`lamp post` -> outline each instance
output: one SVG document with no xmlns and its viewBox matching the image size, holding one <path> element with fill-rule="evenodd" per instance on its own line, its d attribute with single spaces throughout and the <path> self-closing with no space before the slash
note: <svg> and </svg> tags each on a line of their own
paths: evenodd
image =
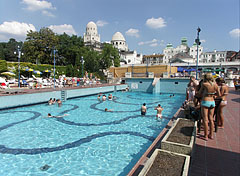
<svg viewBox="0 0 240 176">
<path fill-rule="evenodd" d="M 201 43 L 199 39 L 199 34 L 201 30 L 198 26 L 197 31 L 197 39 L 195 39 L 195 41 L 197 45 L 197 56 L 196 69 L 196 79 L 198 79 L 198 58 L 199 60 L 198 51 L 198 47 Z"/>
<path fill-rule="evenodd" d="M 55 79 L 55 54 L 57 50 L 56 51 L 55 47 L 53 47 L 54 61 L 54 90 L 55 88 L 55 84 L 56 80 Z"/>
<path fill-rule="evenodd" d="M 18 54 L 18 86 L 20 89 L 20 61 L 21 55 L 23 55 L 23 52 L 22 54 L 20 46 L 17 47 L 17 52 L 14 52 L 14 54 Z"/>
<path fill-rule="evenodd" d="M 81 56 L 82 69 L 82 79 L 84 77 L 83 68 L 84 62 L 85 62 L 83 58 L 83 56 Z"/>
<path fill-rule="evenodd" d="M 147 60 L 147 64 L 146 71 L 146 75 L 148 78 L 148 58 L 146 58 Z"/>
</svg>

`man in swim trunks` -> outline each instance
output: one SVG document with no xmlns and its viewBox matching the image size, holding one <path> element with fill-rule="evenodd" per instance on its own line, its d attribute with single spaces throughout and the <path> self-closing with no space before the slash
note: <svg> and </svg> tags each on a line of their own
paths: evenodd
<svg viewBox="0 0 240 176">
<path fill-rule="evenodd" d="M 158 106 L 154 109 L 157 110 L 156 120 L 157 119 L 158 121 L 158 117 L 160 120 L 162 117 L 162 113 L 163 109 L 159 103 Z"/>
<path fill-rule="evenodd" d="M 147 103 L 143 103 L 142 107 L 141 108 L 141 115 L 146 115 L 146 109 L 147 111 L 146 104 Z"/>
</svg>

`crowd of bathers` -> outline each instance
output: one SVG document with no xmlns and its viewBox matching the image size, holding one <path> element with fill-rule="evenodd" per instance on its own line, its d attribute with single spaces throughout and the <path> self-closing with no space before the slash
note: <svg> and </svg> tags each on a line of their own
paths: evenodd
<svg viewBox="0 0 240 176">
<path fill-rule="evenodd" d="M 60 107 L 62 106 L 62 101 L 59 99 L 54 98 L 50 98 L 48 101 L 48 105 L 52 105 L 57 104 L 59 108 Z"/>
<path fill-rule="evenodd" d="M 101 101 L 112 100 L 116 97 L 112 96 L 112 94 L 109 94 L 108 97 L 104 94 L 100 93 L 98 95 L 98 100 Z"/>
<path fill-rule="evenodd" d="M 197 111 L 200 111 L 199 116 L 200 116 L 202 120 L 202 124 L 204 128 L 204 135 L 202 136 L 205 140 L 212 139 L 213 139 L 214 135 L 213 131 L 214 129 L 214 121 L 213 116 L 216 111 L 217 115 L 218 128 L 224 128 L 224 124 L 223 109 L 227 104 L 227 100 L 226 97 L 228 93 L 228 87 L 225 82 L 226 81 L 222 78 L 213 79 L 212 73 L 206 73 L 203 78 L 198 82 L 193 75 L 192 77 L 191 75 L 186 94 L 186 99 L 183 105 L 183 109 L 194 108 L 196 112 Z M 215 112 L 215 105 L 216 107 L 215 101 L 216 101 L 220 99 L 220 103 L 218 107 Z"/>
</svg>

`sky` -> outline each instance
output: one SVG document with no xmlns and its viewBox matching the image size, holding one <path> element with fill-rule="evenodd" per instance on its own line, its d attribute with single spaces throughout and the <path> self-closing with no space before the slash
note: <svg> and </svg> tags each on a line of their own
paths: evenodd
<svg viewBox="0 0 240 176">
<path fill-rule="evenodd" d="M 91 21 L 96 23 L 98 27 L 98 32 L 101 38 L 101 42 L 111 41 L 112 37 L 115 32 L 121 32 L 125 38 L 130 50 L 135 50 L 139 53 L 144 54 L 162 53 L 167 44 L 172 43 L 174 48 L 180 45 L 182 36 L 188 38 L 188 46 L 192 46 L 197 36 L 197 28 L 200 27 L 201 31 L 199 35 L 204 52 L 216 50 L 219 51 L 232 50 L 239 51 L 240 29 L 239 18 L 240 14 L 239 9 L 240 5 L 238 0 L 144 0 L 0 0 L 0 42 L 7 42 L 10 38 L 14 38 L 18 41 L 24 41 L 28 30 L 37 31 L 44 27 L 48 27 L 58 34 L 66 33 L 70 35 L 83 36 L 85 32 L 87 23 Z"/>
</svg>

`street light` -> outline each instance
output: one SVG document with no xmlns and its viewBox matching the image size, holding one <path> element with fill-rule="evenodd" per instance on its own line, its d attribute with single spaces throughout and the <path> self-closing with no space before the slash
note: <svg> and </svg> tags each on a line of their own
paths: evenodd
<svg viewBox="0 0 240 176">
<path fill-rule="evenodd" d="M 198 79 L 197 75 L 198 77 L 198 58 L 199 60 L 198 51 L 198 47 L 201 43 L 199 39 L 199 34 L 201 30 L 198 26 L 197 31 L 197 39 L 195 39 L 195 43 L 197 44 L 197 57 L 196 70 L 196 79 Z"/>
<path fill-rule="evenodd" d="M 147 63 L 146 72 L 147 78 L 148 76 L 148 58 L 145 59 L 147 59 Z"/>
<path fill-rule="evenodd" d="M 54 90 L 55 88 L 55 81 L 56 83 L 55 76 L 55 53 L 58 51 L 54 48 L 56 47 L 53 47 L 54 61 Z"/>
<path fill-rule="evenodd" d="M 22 54 L 20 46 L 17 47 L 17 52 L 14 52 L 14 54 L 18 54 L 18 86 L 20 89 L 20 61 L 21 55 L 23 55 L 23 52 Z"/>
<path fill-rule="evenodd" d="M 83 68 L 84 62 L 85 62 L 83 58 L 83 56 L 81 56 L 82 69 L 82 79 L 84 77 Z"/>
</svg>

